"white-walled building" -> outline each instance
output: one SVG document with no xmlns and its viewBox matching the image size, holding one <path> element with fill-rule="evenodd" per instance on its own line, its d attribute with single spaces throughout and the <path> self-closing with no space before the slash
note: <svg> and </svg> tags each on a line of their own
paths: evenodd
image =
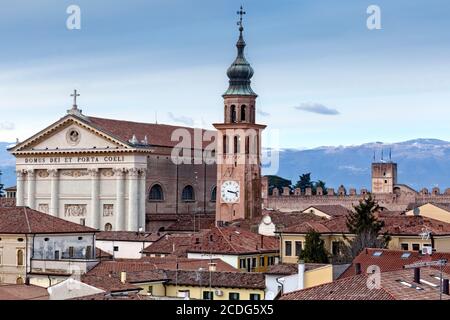
<svg viewBox="0 0 450 320">
<path fill-rule="evenodd" d="M 0 207 L 0 283 L 10 283 L 19 284 L 28 283 L 46 287 L 63 280 L 74 274 L 84 274 L 97 264 L 95 248 L 95 236 L 96 230 L 76 224 L 24 207 Z"/>
<path fill-rule="evenodd" d="M 161 233 L 151 233 L 128 231 L 104 231 L 98 233 L 96 237 L 96 246 L 105 252 L 111 254 L 113 258 L 126 259 L 139 259 L 143 256 L 142 251 L 165 235 Z"/>
</svg>

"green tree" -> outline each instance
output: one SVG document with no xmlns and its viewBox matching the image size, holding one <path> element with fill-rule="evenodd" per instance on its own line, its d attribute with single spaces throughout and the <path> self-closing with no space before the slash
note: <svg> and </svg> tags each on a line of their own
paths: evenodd
<svg viewBox="0 0 450 320">
<path fill-rule="evenodd" d="M 284 187 L 288 187 L 291 188 L 291 184 L 292 184 L 291 180 L 288 180 L 278 176 L 274 175 L 268 175 L 267 177 L 268 179 L 269 193 L 271 196 L 273 189 L 277 188 L 280 192 L 282 192 Z"/>
<path fill-rule="evenodd" d="M 300 188 L 302 192 L 305 192 L 305 189 L 308 188 L 312 188 L 313 186 L 313 184 L 311 180 L 311 173 L 306 173 L 299 176 L 299 180 L 297 182 L 295 186 L 295 188 Z"/>
<path fill-rule="evenodd" d="M 354 258 L 365 248 L 386 248 L 390 240 L 390 237 L 386 235 L 381 235 L 381 231 L 384 226 L 384 221 L 379 221 L 374 213 L 379 212 L 380 208 L 376 200 L 372 196 L 370 193 L 364 199 L 360 200 L 358 205 L 354 207 L 354 211 L 348 214 L 346 223 L 348 229 L 351 234 L 355 234 L 355 238 L 346 240 L 349 242 L 349 256 Z"/>
<path fill-rule="evenodd" d="M 312 229 L 310 229 L 306 236 L 305 241 L 305 245 L 299 256 L 299 260 L 302 260 L 307 263 L 328 263 L 329 259 L 329 255 L 325 248 L 324 241 L 320 237 L 320 233 L 319 233 Z"/>
</svg>

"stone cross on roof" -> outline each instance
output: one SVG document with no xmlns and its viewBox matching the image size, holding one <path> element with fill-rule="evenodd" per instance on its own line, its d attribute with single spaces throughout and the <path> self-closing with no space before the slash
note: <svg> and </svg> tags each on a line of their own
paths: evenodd
<svg viewBox="0 0 450 320">
<path fill-rule="evenodd" d="M 72 97 L 73 97 L 73 107 L 76 108 L 77 106 L 77 101 L 76 101 L 78 96 L 80 96 L 80 94 L 78 94 L 76 89 L 75 89 L 73 94 L 69 95 Z"/>
</svg>

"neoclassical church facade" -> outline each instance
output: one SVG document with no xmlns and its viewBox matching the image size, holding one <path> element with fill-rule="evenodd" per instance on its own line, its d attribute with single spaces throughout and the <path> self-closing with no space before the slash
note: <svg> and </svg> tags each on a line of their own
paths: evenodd
<svg viewBox="0 0 450 320">
<path fill-rule="evenodd" d="M 31 137 L 9 149 L 16 158 L 17 185 L 16 205 L 29 207 L 67 220 L 101 230 L 154 231 L 169 225 L 182 215 L 194 220 L 198 217 L 210 216 L 219 223 L 260 215 L 262 206 L 260 156 L 261 144 L 260 135 L 265 126 L 255 123 L 255 101 L 257 96 L 249 86 L 253 70 L 245 58 L 241 9 L 236 58 L 228 70 L 229 87 L 224 96 L 224 122 L 215 124 L 217 131 L 157 124 L 108 119 L 85 115 L 78 107 L 76 100 L 78 95 L 75 90 L 73 105 L 62 118 Z M 180 132 L 191 137 L 190 143 L 180 146 Z M 205 158 L 219 160 L 212 163 Z M 195 138 L 200 136 L 200 145 Z"/>
<path fill-rule="evenodd" d="M 181 214 L 213 214 L 215 207 L 216 165 L 204 163 L 199 164 L 189 163 L 176 164 L 172 159 L 172 152 L 178 141 L 171 141 L 172 133 L 180 128 L 193 135 L 194 129 L 157 124 L 142 123 L 85 116 L 75 104 L 64 117 L 38 133 L 9 150 L 16 158 L 17 187 L 16 196 L 16 205 L 25 206 L 74 222 L 102 230 L 122 230 L 135 231 L 148 229 L 146 216 L 158 216 L 160 221 L 172 221 L 175 216 Z"/>
</svg>

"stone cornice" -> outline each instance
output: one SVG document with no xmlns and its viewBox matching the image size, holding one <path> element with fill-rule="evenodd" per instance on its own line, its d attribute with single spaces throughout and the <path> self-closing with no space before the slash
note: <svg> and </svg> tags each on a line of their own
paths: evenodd
<svg viewBox="0 0 450 320">
<path fill-rule="evenodd" d="M 12 152 L 12 154 L 16 156 L 27 155 L 45 155 L 49 156 L 52 155 L 56 155 L 60 156 L 66 154 L 71 154 L 69 155 L 78 154 L 100 154 L 123 153 L 152 153 L 154 150 L 146 149 L 114 149 L 110 148 L 111 149 L 74 149 L 52 150 L 32 150 Z"/>
</svg>

